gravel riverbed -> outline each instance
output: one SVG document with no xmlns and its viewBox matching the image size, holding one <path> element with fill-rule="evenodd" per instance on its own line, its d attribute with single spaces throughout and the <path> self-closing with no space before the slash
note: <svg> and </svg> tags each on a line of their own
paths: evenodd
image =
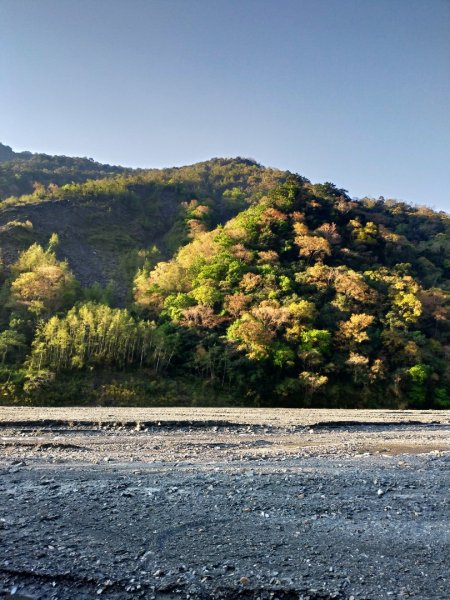
<svg viewBox="0 0 450 600">
<path fill-rule="evenodd" d="M 449 568 L 450 413 L 446 411 L 339 411 L 236 409 L 36 409 L 0 407 L 0 600 L 155 598 L 159 600 L 192 599 L 355 600 L 405 599 L 446 600 L 450 597 Z"/>
</svg>

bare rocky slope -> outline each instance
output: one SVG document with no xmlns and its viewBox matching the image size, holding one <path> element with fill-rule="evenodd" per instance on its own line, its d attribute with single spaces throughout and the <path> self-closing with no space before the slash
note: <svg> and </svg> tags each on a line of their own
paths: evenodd
<svg viewBox="0 0 450 600">
<path fill-rule="evenodd" d="M 161 210 L 151 223 L 147 223 L 141 211 L 137 212 L 125 202 L 111 200 L 98 202 L 62 200 L 58 201 L 0 207 L 0 245 L 4 262 L 7 266 L 15 261 L 19 253 L 35 242 L 45 246 L 53 232 L 59 236 L 58 254 L 59 259 L 67 259 L 74 274 L 82 285 L 89 286 L 96 282 L 104 286 L 113 280 L 119 285 L 124 276 L 121 266 L 126 255 L 141 248 L 148 248 L 154 245 L 161 246 L 162 239 L 172 226 L 179 210 L 179 199 L 176 195 L 165 192 L 160 195 Z M 23 225 L 31 222 L 32 229 Z"/>
</svg>

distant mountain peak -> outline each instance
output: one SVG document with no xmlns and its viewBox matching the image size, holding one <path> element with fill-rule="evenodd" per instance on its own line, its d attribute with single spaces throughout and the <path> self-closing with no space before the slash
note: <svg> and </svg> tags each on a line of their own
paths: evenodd
<svg viewBox="0 0 450 600">
<path fill-rule="evenodd" d="M 13 159 L 15 154 L 11 147 L 3 144 L 0 141 L 0 160 L 9 160 Z"/>
<path fill-rule="evenodd" d="M 33 156 L 31 152 L 22 152 L 16 153 L 11 147 L 0 142 L 0 161 L 4 161 L 20 159 L 24 160 L 29 159 Z"/>
</svg>

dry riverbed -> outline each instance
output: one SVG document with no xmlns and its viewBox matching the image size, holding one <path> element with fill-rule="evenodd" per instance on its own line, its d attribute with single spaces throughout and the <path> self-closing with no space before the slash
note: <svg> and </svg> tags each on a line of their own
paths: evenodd
<svg viewBox="0 0 450 600">
<path fill-rule="evenodd" d="M 36 409 L 0 407 L 0 599 L 68 600 L 140 598 L 173 599 L 340 599 L 369 600 L 394 599 L 446 600 L 449 596 L 449 562 L 450 412 L 226 409 L 122 409 L 102 408 Z"/>
</svg>

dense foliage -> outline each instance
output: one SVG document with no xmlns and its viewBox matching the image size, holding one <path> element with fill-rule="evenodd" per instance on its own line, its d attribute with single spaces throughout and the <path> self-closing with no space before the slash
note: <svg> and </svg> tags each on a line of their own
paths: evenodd
<svg viewBox="0 0 450 600">
<path fill-rule="evenodd" d="M 295 176 L 292 180 L 215 231 L 200 234 L 169 262 L 160 263 L 150 272 L 141 271 L 135 279 L 136 301 L 149 316 L 167 319 L 184 331 L 190 331 L 191 354 L 183 352 L 185 367 L 201 368 L 208 378 L 225 381 L 259 401 L 303 404 L 370 406 L 382 405 L 439 406 L 449 404 L 450 280 L 450 222 L 448 216 L 394 202 L 372 201 L 352 202 L 344 192 L 330 185 L 314 186 Z"/>
<path fill-rule="evenodd" d="M 450 216 L 392 200 L 374 199 L 351 200 L 345 191 L 329 183 L 314 185 L 300 176 L 264 168 L 249 159 L 216 159 L 187 168 L 145 171 L 104 180 L 48 188 L 6 203 L 10 207 L 64 201 L 86 207 L 91 205 L 132 207 L 141 223 L 146 220 L 159 249 L 136 248 L 140 260 L 129 260 L 129 272 L 137 269 L 126 306 L 118 306 L 110 287 L 80 285 L 71 271 L 71 263 L 57 257 L 62 243 L 55 234 L 45 246 L 34 241 L 0 272 L 0 397 L 5 402 L 181 403 L 227 403 L 260 405 L 331 406 L 450 407 Z M 164 219 L 165 199 L 175 207 L 165 228 L 156 224 Z M 133 244 L 122 246 L 118 237 L 115 251 L 126 253 Z M 123 230 L 136 244 L 136 236 L 123 223 Z M 161 249 L 168 259 L 161 261 Z"/>
</svg>

